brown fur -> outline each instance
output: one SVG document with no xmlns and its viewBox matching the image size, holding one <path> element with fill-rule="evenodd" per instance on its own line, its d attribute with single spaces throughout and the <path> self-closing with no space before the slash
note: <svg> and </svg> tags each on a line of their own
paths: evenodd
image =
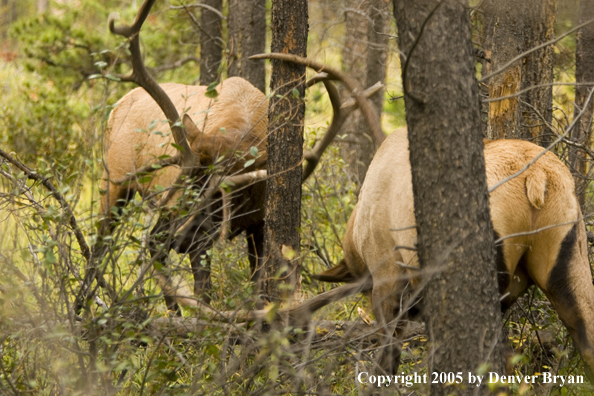
<svg viewBox="0 0 594 396">
<path fill-rule="evenodd" d="M 570 172 L 556 156 L 549 152 L 541 157 L 523 173 L 494 190 L 490 195 L 490 212 L 495 231 L 501 237 L 531 232 L 547 227 L 555 226 L 535 233 L 503 239 L 503 254 L 510 281 L 501 293 L 509 293 L 503 304 L 508 307 L 532 282 L 543 290 L 552 303 L 575 342 L 585 362 L 587 375 L 591 376 L 594 369 L 594 291 L 587 254 L 585 224 L 574 191 L 574 184 Z M 344 243 L 345 258 L 337 267 L 326 272 L 341 274 L 342 280 L 362 278 L 369 271 L 373 281 L 372 297 L 374 312 L 378 320 L 385 325 L 397 316 L 402 294 L 409 294 L 416 283 L 414 275 L 394 262 L 401 262 L 408 266 L 418 267 L 418 259 L 414 250 L 404 249 L 393 250 L 394 246 L 414 246 L 416 242 L 416 228 L 408 228 L 415 224 L 411 172 L 409 160 L 407 132 L 405 128 L 396 131 L 386 139 L 374 158 L 368 172 L 355 209 L 348 223 Z M 526 141 L 512 140 L 486 141 L 484 150 L 488 185 L 492 187 L 501 180 L 517 172 L 542 152 L 542 148 Z M 402 281 L 403 275 L 412 282 Z M 395 325 L 386 330 L 391 332 Z"/>
</svg>

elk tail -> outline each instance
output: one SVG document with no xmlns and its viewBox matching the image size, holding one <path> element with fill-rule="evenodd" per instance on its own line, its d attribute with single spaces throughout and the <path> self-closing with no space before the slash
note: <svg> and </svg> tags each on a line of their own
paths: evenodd
<svg viewBox="0 0 594 396">
<path fill-rule="evenodd" d="M 355 281 L 355 278 L 348 269 L 346 263 L 344 259 L 342 259 L 339 264 L 319 274 L 311 275 L 311 278 L 321 281 L 326 282 L 346 282 L 350 283 Z"/>
<path fill-rule="evenodd" d="M 547 177 L 544 171 L 539 167 L 533 165 L 530 169 L 525 181 L 526 195 L 531 205 L 534 209 L 541 210 L 544 206 L 545 202 L 545 198 L 547 183 Z"/>
</svg>

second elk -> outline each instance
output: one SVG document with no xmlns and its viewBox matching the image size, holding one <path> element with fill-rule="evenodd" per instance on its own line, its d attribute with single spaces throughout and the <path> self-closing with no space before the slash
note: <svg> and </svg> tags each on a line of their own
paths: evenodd
<svg viewBox="0 0 594 396">
<path fill-rule="evenodd" d="M 535 284 L 545 293 L 572 337 L 583 359 L 587 376 L 593 379 L 594 367 L 594 291 L 588 255 L 586 230 L 579 204 L 574 193 L 574 182 L 569 170 L 554 154 L 547 152 L 521 173 L 492 190 L 490 194 L 490 211 L 495 233 L 499 290 L 502 295 L 502 309 L 507 309 L 530 285 Z M 380 362 L 382 368 L 395 373 L 399 365 L 401 341 L 391 339 L 396 330 L 396 338 L 403 329 L 398 324 L 408 317 L 414 316 L 420 307 L 418 302 L 420 278 L 418 259 L 414 248 L 417 240 L 414 211 L 412 181 L 406 129 L 399 129 L 389 136 L 377 152 L 369 169 L 356 206 L 349 220 L 343 243 L 344 259 L 336 266 L 314 277 L 320 280 L 332 282 L 354 282 L 369 279 L 373 310 L 384 332 L 384 338 Z M 516 174 L 543 152 L 543 148 L 525 141 L 513 140 L 485 140 L 484 152 L 488 185 L 490 189 L 503 180 Z"/>
</svg>

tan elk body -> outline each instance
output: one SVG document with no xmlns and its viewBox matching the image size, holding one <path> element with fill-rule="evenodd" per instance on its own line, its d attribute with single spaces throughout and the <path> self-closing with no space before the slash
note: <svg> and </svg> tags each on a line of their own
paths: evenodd
<svg viewBox="0 0 594 396">
<path fill-rule="evenodd" d="M 212 99 L 206 96 L 207 87 L 168 83 L 160 85 L 180 113 L 187 113 L 184 122 L 188 142 L 203 167 L 214 164 L 229 173 L 265 168 L 268 116 L 268 102 L 263 93 L 242 78 L 234 77 L 224 81 L 217 88 L 218 95 Z M 142 175 L 132 178 L 130 182 L 122 183 L 136 173 L 164 156 L 174 157 L 178 152 L 165 116 L 157 103 L 141 88 L 136 88 L 119 100 L 109 118 L 106 136 L 106 153 L 102 187 L 107 192 L 102 196 L 100 211 L 105 217 L 100 231 L 102 235 L 109 233 L 112 226 L 112 206 L 121 206 L 137 192 L 146 196 L 158 186 L 168 189 L 175 183 L 181 173 L 180 166 L 169 166 L 153 172 L 151 180 L 143 183 L 138 182 Z M 177 237 L 177 247 L 189 254 L 195 276 L 195 293 L 201 293 L 209 279 L 209 269 L 201 265 L 201 257 L 212 244 L 220 228 L 216 222 L 222 220 L 221 199 L 203 209 L 210 213 L 193 218 L 193 225 L 183 227 L 189 232 Z M 233 237 L 243 230 L 247 230 L 252 272 L 256 271 L 258 257 L 261 253 L 263 218 L 262 208 L 265 182 L 259 182 L 232 196 L 232 207 L 244 215 L 233 214 L 228 237 Z M 166 202 L 169 206 L 177 204 L 181 191 Z M 183 299 L 177 302 L 193 305 L 189 299 Z M 258 148 L 255 158 L 250 152 L 252 147 Z M 251 160 L 252 164 L 246 167 L 246 162 Z M 186 290 L 178 295 L 187 295 Z"/>
<path fill-rule="evenodd" d="M 586 230 L 574 191 L 573 178 L 564 164 L 554 154 L 547 152 L 524 172 L 490 192 L 490 209 L 496 239 L 503 238 L 498 247 L 498 278 L 500 291 L 505 297 L 503 307 L 507 307 L 533 283 L 544 291 L 571 335 L 585 362 L 586 370 L 590 377 L 594 369 L 594 291 L 588 258 Z M 373 285 L 371 291 L 374 312 L 380 323 L 388 324 L 399 314 L 402 301 L 414 292 L 414 286 L 419 283 L 417 254 L 414 249 L 417 238 L 416 234 L 411 173 L 409 158 L 407 132 L 405 128 L 396 131 L 387 138 L 376 154 L 369 169 L 356 206 L 349 220 L 343 245 L 345 257 L 339 265 L 315 277 L 327 281 L 352 281 L 371 276 Z M 543 148 L 525 141 L 513 140 L 485 140 L 484 154 L 489 188 L 520 170 L 542 152 Z M 387 327 L 390 335 L 394 328 L 393 324 Z"/>
</svg>

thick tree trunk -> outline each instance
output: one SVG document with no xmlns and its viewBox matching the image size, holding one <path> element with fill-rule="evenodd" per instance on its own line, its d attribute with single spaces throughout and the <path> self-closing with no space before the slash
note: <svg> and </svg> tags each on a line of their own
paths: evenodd
<svg viewBox="0 0 594 396">
<path fill-rule="evenodd" d="M 586 110 L 571 132 L 571 140 L 590 148 L 591 144 L 592 119 L 593 115 L 593 101 L 585 103 L 589 93 L 593 89 L 594 77 L 594 24 L 592 23 L 580 29 L 577 39 L 576 56 L 576 84 L 591 84 L 576 86 L 574 118 L 586 107 Z M 588 182 L 587 155 L 585 151 L 569 146 L 569 164 L 575 179 L 576 191 L 583 213 L 589 213 L 584 207 Z M 594 0 L 581 0 L 579 24 L 594 19 Z"/>
<path fill-rule="evenodd" d="M 302 170 L 304 114 L 305 67 L 290 63 L 272 60 L 271 90 L 275 94 L 271 96 L 269 114 L 273 115 L 269 124 L 267 171 L 270 176 L 266 183 L 266 211 L 265 252 L 268 258 L 266 265 L 263 292 L 272 300 L 278 300 L 287 291 L 298 287 L 300 268 L 300 242 L 301 176 Z M 308 29 L 308 9 L 306 0 L 272 0 L 272 52 L 282 52 L 306 56 Z M 274 280 L 280 275 L 282 279 Z"/>
<path fill-rule="evenodd" d="M 505 72 L 493 77 L 489 83 L 489 98 L 496 98 L 512 95 L 529 88 L 526 92 L 514 97 L 490 103 L 488 134 L 489 138 L 516 138 L 529 140 L 546 147 L 552 140 L 553 133 L 548 127 L 552 119 L 552 92 L 554 47 L 548 46 L 527 56 L 511 65 Z M 518 55 L 526 51 L 554 38 L 557 0 L 527 0 L 519 2 L 514 0 L 486 0 L 484 4 L 485 30 L 485 52 L 491 63 L 487 65 L 486 74 L 498 70 Z"/>
<path fill-rule="evenodd" d="M 221 19 L 218 14 L 206 8 L 202 8 L 201 15 L 201 23 L 202 27 L 200 41 L 201 46 L 200 65 L 200 85 L 207 85 L 219 79 L 219 68 L 222 58 L 222 36 Z M 202 3 L 219 11 L 222 11 L 222 0 L 206 0 Z"/>
<path fill-rule="evenodd" d="M 229 0 L 229 12 L 228 23 L 229 39 L 228 46 L 230 51 L 229 60 L 229 76 L 240 76 L 251 82 L 255 86 L 265 93 L 265 69 L 264 60 L 248 60 L 250 56 L 264 52 L 265 48 L 266 34 L 266 0 Z"/>
<path fill-rule="evenodd" d="M 415 213 L 418 230 L 418 253 L 421 266 L 431 277 L 426 287 L 423 301 L 426 326 L 431 344 L 429 372 L 453 372 L 474 373 L 481 364 L 490 363 L 490 371 L 503 372 L 503 359 L 498 344 L 501 322 L 496 276 L 493 230 L 490 218 L 480 122 L 478 87 L 474 75 L 475 66 L 468 13 L 463 3 L 456 0 L 394 0 L 394 11 L 399 32 L 400 48 L 407 60 L 402 59 L 407 123 L 409 135 Z M 456 388 L 440 384 L 431 387 L 431 395 L 460 394 L 475 394 L 472 386 Z"/>
</svg>

